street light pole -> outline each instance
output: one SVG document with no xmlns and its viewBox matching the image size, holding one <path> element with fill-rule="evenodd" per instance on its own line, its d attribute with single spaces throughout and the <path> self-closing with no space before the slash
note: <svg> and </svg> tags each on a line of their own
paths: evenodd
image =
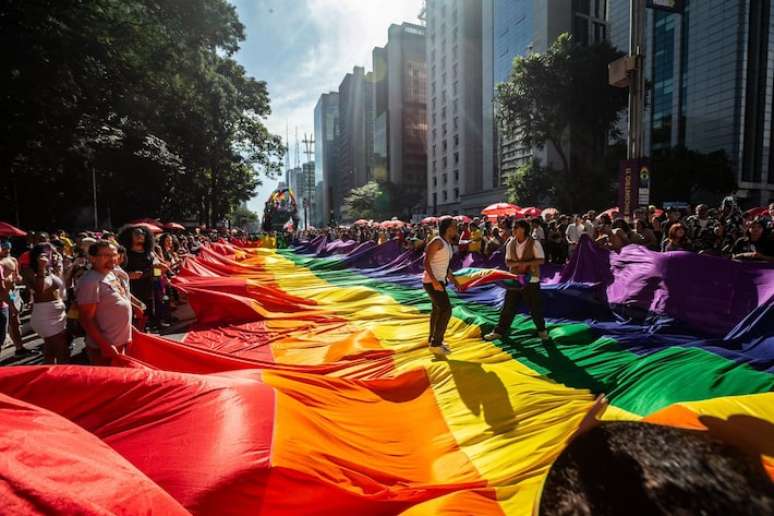
<svg viewBox="0 0 774 516">
<path fill-rule="evenodd" d="M 94 229 L 95 231 L 99 231 L 98 222 L 97 195 L 96 174 L 95 166 L 91 165 L 92 173 L 92 177 L 93 199 L 93 207 Z"/>
<path fill-rule="evenodd" d="M 646 0 L 630 0 L 630 38 L 629 53 L 636 63 L 631 73 L 629 86 L 628 127 L 628 135 L 627 156 L 629 160 L 641 158 L 643 154 L 643 119 L 645 84 L 644 62 L 645 44 L 645 24 Z"/>
</svg>

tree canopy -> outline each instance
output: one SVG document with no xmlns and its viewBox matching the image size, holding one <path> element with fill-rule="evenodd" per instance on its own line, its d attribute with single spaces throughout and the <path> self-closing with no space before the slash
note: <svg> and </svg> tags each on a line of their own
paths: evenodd
<svg viewBox="0 0 774 516">
<path fill-rule="evenodd" d="M 612 201 L 610 185 L 615 179 L 615 167 L 606 166 L 607 143 L 619 136 L 616 125 L 627 101 L 627 91 L 608 85 L 608 64 L 623 55 L 606 42 L 585 46 L 575 44 L 569 35 L 563 34 L 555 41 L 545 54 L 532 54 L 516 57 L 508 80 L 497 87 L 498 118 L 510 137 L 517 137 L 523 146 L 540 149 L 549 146 L 558 155 L 558 162 L 541 164 L 551 168 L 550 173 L 558 207 L 570 211 L 593 205 L 603 206 Z M 530 164 L 529 171 L 536 172 L 535 164 Z"/>
<path fill-rule="evenodd" d="M 348 196 L 344 198 L 342 207 L 344 216 L 349 219 L 354 220 L 362 218 L 365 219 L 380 219 L 384 214 L 384 210 L 379 208 L 384 205 L 381 201 L 384 196 L 384 193 L 379 183 L 372 181 L 361 187 L 353 189 Z"/>
<path fill-rule="evenodd" d="M 96 178 L 100 225 L 117 224 L 138 217 L 186 218 L 214 224 L 252 196 L 260 181 L 256 168 L 271 176 L 278 170 L 283 148 L 278 137 L 270 134 L 263 122 L 271 112 L 266 84 L 251 77 L 233 58 L 245 34 L 234 7 L 225 0 L 98 0 L 63 2 L 56 0 L 9 0 L 0 7 L 0 40 L 10 52 L 5 51 L 0 106 L 4 115 L 0 124 L 0 168 L 9 180 L 0 181 L 0 219 L 19 220 L 25 227 L 92 226 L 92 175 Z"/>
</svg>

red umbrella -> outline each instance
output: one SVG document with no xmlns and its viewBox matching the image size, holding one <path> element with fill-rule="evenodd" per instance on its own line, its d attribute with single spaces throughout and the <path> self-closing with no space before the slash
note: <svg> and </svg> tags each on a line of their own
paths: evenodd
<svg viewBox="0 0 774 516">
<path fill-rule="evenodd" d="M 385 229 L 396 229 L 400 228 L 404 226 L 404 222 L 403 222 L 399 220 L 388 220 L 390 221 L 385 221 L 380 224 L 381 227 Z"/>
<path fill-rule="evenodd" d="M 458 215 L 453 218 L 456 220 L 456 221 L 464 223 L 468 223 L 472 222 L 472 220 L 469 216 L 463 215 Z"/>
<path fill-rule="evenodd" d="M 521 213 L 526 217 L 534 218 L 539 217 L 540 217 L 542 212 L 539 208 L 533 207 L 529 207 L 525 208 L 522 208 Z"/>
<path fill-rule="evenodd" d="M 8 223 L 0 222 L 0 236 L 5 237 L 23 237 L 28 234 L 20 229 L 19 229 Z"/>
<path fill-rule="evenodd" d="M 765 216 L 768 215 L 768 208 L 764 207 L 757 207 L 749 209 L 744 213 L 745 217 L 753 218 L 761 216 Z"/>
<path fill-rule="evenodd" d="M 483 209 L 481 213 L 488 216 L 498 216 L 515 215 L 519 213 L 520 207 L 516 205 L 507 203 L 495 203 Z"/>
<path fill-rule="evenodd" d="M 155 234 L 162 233 L 163 229 L 158 226 L 157 225 L 145 222 L 141 222 L 139 223 L 135 223 L 131 224 L 132 226 L 137 227 L 144 227 L 150 231 Z"/>
<path fill-rule="evenodd" d="M 610 208 L 599 215 L 606 215 L 612 219 L 613 219 L 615 215 L 620 213 L 620 211 L 617 206 L 613 208 Z"/>
<path fill-rule="evenodd" d="M 185 230 L 185 227 L 178 223 L 172 222 L 170 222 L 163 225 L 163 228 L 169 230 Z"/>
<path fill-rule="evenodd" d="M 422 218 L 421 224 L 426 225 L 430 225 L 437 224 L 438 220 L 438 218 L 436 217 L 430 216 L 423 219 Z"/>
</svg>

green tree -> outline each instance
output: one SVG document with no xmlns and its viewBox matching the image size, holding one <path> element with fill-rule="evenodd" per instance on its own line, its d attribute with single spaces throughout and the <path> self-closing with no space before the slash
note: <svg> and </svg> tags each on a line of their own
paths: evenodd
<svg viewBox="0 0 774 516">
<path fill-rule="evenodd" d="M 352 190 L 348 196 L 344 198 L 342 208 L 345 217 L 354 221 L 361 218 L 366 219 L 378 219 L 382 217 L 384 213 L 380 208 L 381 200 L 384 195 L 384 193 L 379 183 L 372 181 L 363 186 Z"/>
<path fill-rule="evenodd" d="M 542 167 L 536 158 L 521 166 L 517 170 L 506 177 L 506 182 L 508 202 L 523 206 L 554 206 L 556 198 L 556 188 L 554 180 L 556 175 L 556 171 Z"/>
<path fill-rule="evenodd" d="M 231 215 L 231 219 L 232 225 L 237 227 L 242 228 L 250 224 L 254 224 L 258 222 L 259 218 L 258 214 L 241 205 L 232 210 Z"/>
<path fill-rule="evenodd" d="M 576 210 L 589 205 L 591 199 L 598 196 L 601 181 L 605 192 L 612 176 L 605 164 L 607 142 L 617 137 L 616 125 L 627 98 L 626 91 L 608 85 L 607 65 L 622 55 L 606 42 L 586 47 L 574 44 L 569 35 L 565 34 L 557 38 L 545 54 L 532 54 L 516 58 L 509 79 L 498 86 L 497 97 L 498 115 L 501 125 L 517 137 L 524 146 L 541 149 L 549 144 L 559 158 L 558 168 L 551 172 L 558 207 L 567 210 Z"/>
<path fill-rule="evenodd" d="M 0 183 L 0 218 L 14 218 L 16 209 L 25 226 L 88 225 L 91 219 L 91 177 L 96 177 L 102 219 L 112 219 L 114 225 L 139 216 L 192 217 L 211 222 L 222 219 L 231 209 L 251 196 L 259 182 L 257 167 L 269 177 L 276 172 L 283 150 L 276 137 L 268 133 L 263 122 L 270 112 L 267 85 L 250 77 L 232 58 L 245 34 L 234 7 L 227 0 L 94 0 L 79 2 L 9 0 L 0 6 L 0 42 L 15 51 L 4 54 L 4 73 L 0 81 L 0 108 L 4 114 L 0 127 L 0 168 L 11 180 Z"/>
</svg>

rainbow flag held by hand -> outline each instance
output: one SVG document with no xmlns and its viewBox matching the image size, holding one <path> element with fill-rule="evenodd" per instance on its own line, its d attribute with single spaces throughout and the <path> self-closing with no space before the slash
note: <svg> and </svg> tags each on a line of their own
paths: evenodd
<svg viewBox="0 0 774 516">
<path fill-rule="evenodd" d="M 530 274 L 514 274 L 507 271 L 496 269 L 486 269 L 482 268 L 468 267 L 454 272 L 454 275 L 460 283 L 463 291 L 466 291 L 484 285 L 495 283 L 505 288 L 521 288 L 529 282 Z"/>
</svg>

